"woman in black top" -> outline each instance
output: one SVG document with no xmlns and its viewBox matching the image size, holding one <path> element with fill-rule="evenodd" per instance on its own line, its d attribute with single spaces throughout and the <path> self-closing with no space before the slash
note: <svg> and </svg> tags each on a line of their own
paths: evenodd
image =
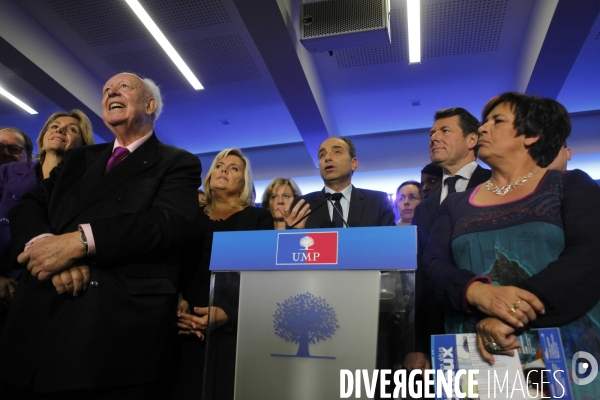
<svg viewBox="0 0 600 400">
<path fill-rule="evenodd" d="M 218 273 L 219 286 L 228 288 L 215 294 L 209 325 L 208 320 L 208 307 L 210 288 L 210 273 L 209 269 L 213 236 L 213 232 L 273 229 L 274 225 L 272 215 L 268 209 L 252 207 L 252 179 L 249 161 L 239 149 L 227 149 L 222 151 L 215 157 L 203 184 L 207 198 L 200 203 L 200 212 L 184 249 L 185 254 L 182 266 L 182 292 L 178 312 L 178 326 L 181 339 L 178 382 L 173 398 L 182 399 L 192 398 L 196 399 L 203 398 L 228 399 L 233 398 L 233 380 L 235 368 L 235 350 L 238 300 L 239 296 L 239 273 Z M 208 329 L 211 329 L 211 353 L 206 357 L 204 340 Z M 205 359 L 207 357 L 206 388 L 203 392 L 203 372 Z"/>
</svg>

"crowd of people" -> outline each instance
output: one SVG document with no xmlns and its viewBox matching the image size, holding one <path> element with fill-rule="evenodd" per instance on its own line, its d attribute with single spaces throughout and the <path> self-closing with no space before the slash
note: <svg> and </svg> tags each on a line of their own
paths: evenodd
<svg viewBox="0 0 600 400">
<path fill-rule="evenodd" d="M 420 179 L 400 183 L 392 202 L 386 193 L 352 186 L 352 177 L 359 164 L 355 144 L 347 137 L 330 137 L 319 146 L 318 157 L 323 190 L 304 195 L 292 178 L 274 177 L 256 206 L 250 161 L 237 147 L 219 152 L 201 182 L 201 166 L 197 156 L 160 142 L 152 130 L 162 110 L 162 96 L 152 80 L 125 73 L 110 78 L 103 88 L 102 119 L 115 136 L 114 142 L 94 145 L 90 120 L 80 110 L 52 113 L 37 138 L 39 154 L 34 156 L 32 139 L 18 128 L 0 128 L 0 392 L 3 399 L 162 399 L 233 398 L 239 274 L 221 274 L 227 288 L 209 306 L 211 249 L 214 232 L 271 229 L 416 226 L 418 236 L 414 349 L 399 364 L 408 370 L 430 368 L 430 338 L 433 334 L 475 332 L 481 357 L 494 364 L 494 355 L 511 353 L 520 346 L 519 334 L 528 328 L 559 326 L 568 360 L 580 350 L 600 358 L 600 292 L 594 289 L 600 275 L 600 187 L 580 170 L 566 171 L 571 152 L 566 143 L 572 127 L 566 109 L 556 101 L 514 93 L 497 95 L 484 106 L 481 121 L 460 107 L 436 111 L 428 139 L 431 163 L 422 168 Z M 600 387 L 598 380 L 587 386 L 572 385 L 577 399 L 595 399 Z M 205 335 L 210 329 L 218 362 L 207 362 Z M 492 169 L 484 169 L 476 163 L 478 157 Z"/>
</svg>

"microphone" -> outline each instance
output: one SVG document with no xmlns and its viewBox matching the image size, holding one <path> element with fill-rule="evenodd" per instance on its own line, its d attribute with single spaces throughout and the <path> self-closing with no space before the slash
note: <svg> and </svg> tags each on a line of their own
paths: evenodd
<svg viewBox="0 0 600 400">
<path fill-rule="evenodd" d="M 332 194 L 330 193 L 326 193 L 325 196 L 325 200 L 314 209 L 292 225 L 291 224 L 290 228 L 293 228 L 302 221 L 315 212 L 332 198 L 332 196 L 339 194 L 341 197 L 341 193 Z"/>
<path fill-rule="evenodd" d="M 336 201 L 340 200 L 343 196 L 342 193 L 333 193 L 327 200 L 327 201 L 331 202 L 332 205 L 335 212 L 337 212 L 347 229 L 349 226 L 340 210 L 336 207 L 334 202 L 332 200 Z"/>
</svg>

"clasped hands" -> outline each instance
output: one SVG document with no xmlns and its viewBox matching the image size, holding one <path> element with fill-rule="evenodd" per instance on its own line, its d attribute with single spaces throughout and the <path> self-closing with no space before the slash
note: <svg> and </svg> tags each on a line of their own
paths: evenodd
<svg viewBox="0 0 600 400">
<path fill-rule="evenodd" d="M 228 322 L 229 318 L 223 309 L 214 306 L 210 308 L 210 318 L 209 315 L 209 307 L 194 307 L 194 312 L 196 315 L 190 313 L 189 303 L 180 296 L 177 314 L 178 320 L 177 325 L 180 335 L 196 335 L 200 340 L 204 340 L 206 331 L 210 329 L 215 329 Z"/>
<path fill-rule="evenodd" d="M 512 286 L 496 286 L 475 281 L 467 290 L 466 296 L 468 304 L 476 308 L 483 313 L 489 316 L 477 323 L 477 345 L 483 358 L 493 364 L 494 360 L 493 354 L 501 354 L 512 355 L 515 349 L 521 346 L 514 334 L 517 328 L 522 328 L 528 323 L 536 319 L 538 314 L 545 314 L 544 304 L 533 294 L 525 290 Z"/>
<path fill-rule="evenodd" d="M 16 258 L 18 263 L 26 266 L 31 275 L 42 281 L 50 279 L 58 294 L 69 293 L 76 296 L 87 289 L 90 277 L 90 269 L 82 260 L 87 254 L 86 246 L 80 241 L 80 232 L 73 232 L 67 234 L 43 237 L 38 239 Z"/>
</svg>

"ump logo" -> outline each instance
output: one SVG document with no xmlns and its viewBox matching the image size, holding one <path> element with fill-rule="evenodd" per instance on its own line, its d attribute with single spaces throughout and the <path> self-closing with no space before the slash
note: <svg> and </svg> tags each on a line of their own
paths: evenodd
<svg viewBox="0 0 600 400">
<path fill-rule="evenodd" d="M 275 334 L 289 342 L 298 343 L 298 349 L 296 354 L 271 354 L 271 356 L 284 357 L 302 357 L 335 359 L 335 357 L 323 356 L 311 356 L 309 352 L 309 345 L 332 337 L 339 327 L 335 311 L 323 298 L 315 296 L 309 292 L 292 296 L 287 299 L 282 303 L 277 303 L 277 309 L 273 317 Z"/>
<path fill-rule="evenodd" d="M 572 358 L 572 375 L 574 383 L 578 385 L 585 385 L 591 383 L 596 377 L 598 373 L 598 364 L 596 359 L 589 353 L 583 351 L 579 351 L 574 354 Z M 589 370 L 589 374 L 584 378 L 580 377 L 581 376 L 586 375 Z M 584 359 L 585 361 L 580 360 Z"/>
<path fill-rule="evenodd" d="M 278 237 L 276 259 L 276 265 L 292 265 L 315 264 L 337 264 L 338 260 L 338 232 L 310 232 L 306 233 L 279 233 Z"/>
</svg>

